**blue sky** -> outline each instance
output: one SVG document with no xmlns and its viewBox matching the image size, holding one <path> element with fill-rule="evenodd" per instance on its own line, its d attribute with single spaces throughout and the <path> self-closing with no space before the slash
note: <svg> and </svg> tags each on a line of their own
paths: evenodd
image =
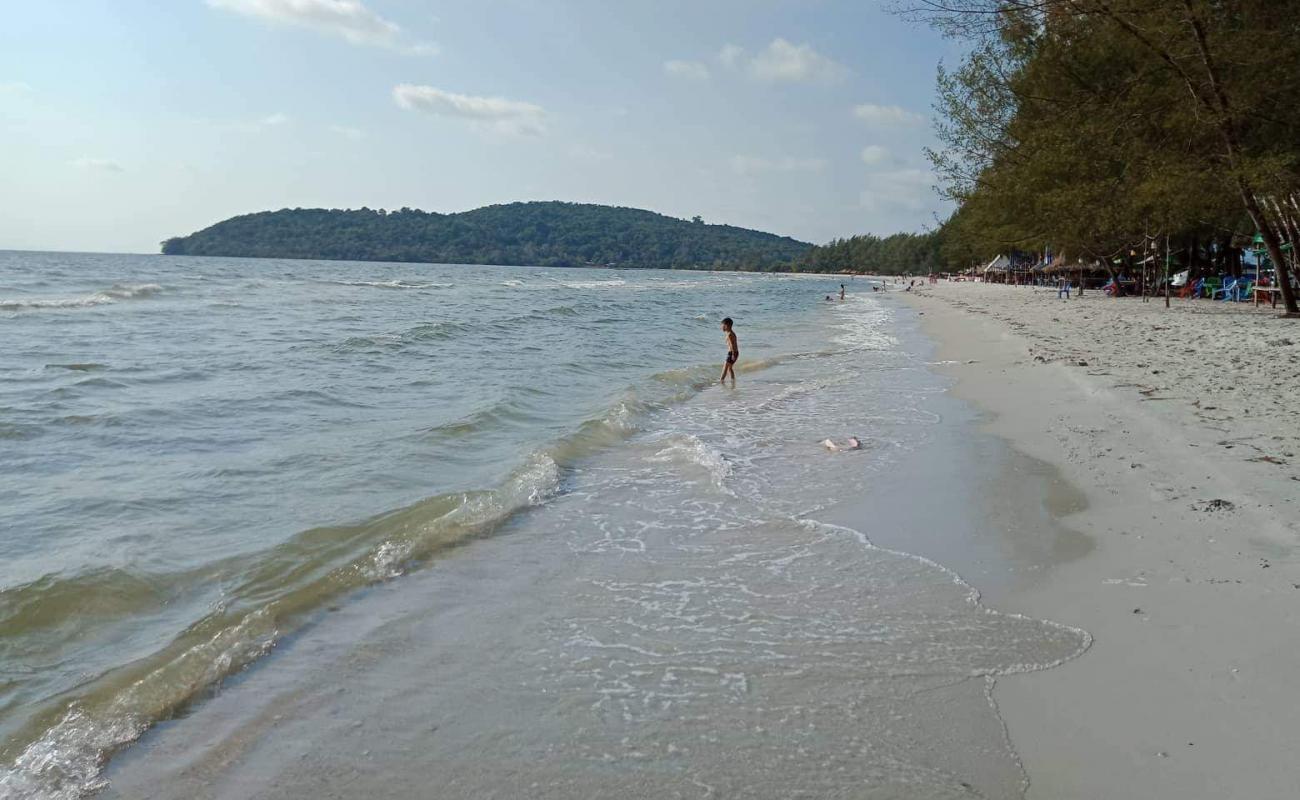
<svg viewBox="0 0 1300 800">
<path fill-rule="evenodd" d="M 0 40 L 0 248 L 155 252 L 159 239 L 190 232 L 234 214 L 286 207 L 409 207 L 446 212 L 517 200 L 552 199 L 625 205 L 767 230 L 817 242 L 854 233 L 923 229 L 947 209 L 935 197 L 922 148 L 929 142 L 935 66 L 955 55 L 949 44 L 925 28 L 897 19 L 869 0 L 478 0 L 462 2 L 431 0 L 17 0 L 6 4 Z"/>
</svg>

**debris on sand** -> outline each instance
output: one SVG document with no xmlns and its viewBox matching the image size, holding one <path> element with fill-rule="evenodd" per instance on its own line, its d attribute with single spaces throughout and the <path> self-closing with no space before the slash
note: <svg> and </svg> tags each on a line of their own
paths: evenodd
<svg viewBox="0 0 1300 800">
<path fill-rule="evenodd" d="M 1210 513 L 1222 511 L 1231 511 L 1235 509 L 1235 504 L 1230 501 L 1216 498 L 1216 499 L 1200 501 L 1193 503 L 1191 507 L 1195 510 L 1206 513 Z"/>
</svg>

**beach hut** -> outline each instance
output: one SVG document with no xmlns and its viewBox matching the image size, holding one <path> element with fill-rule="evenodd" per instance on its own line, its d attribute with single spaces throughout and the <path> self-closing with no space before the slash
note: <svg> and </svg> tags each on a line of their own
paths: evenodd
<svg viewBox="0 0 1300 800">
<path fill-rule="evenodd" d="M 1011 263 L 1009 257 L 1003 254 L 1000 254 L 987 264 L 982 271 L 983 277 L 985 282 L 1004 282 Z"/>
<path fill-rule="evenodd" d="M 1099 262 L 1086 263 L 1077 261 L 1067 263 L 1065 259 L 1058 256 L 1050 266 L 1043 271 L 1047 274 L 1059 278 L 1063 277 L 1071 281 L 1076 288 L 1098 288 L 1108 279 L 1109 273 L 1105 266 Z"/>
</svg>

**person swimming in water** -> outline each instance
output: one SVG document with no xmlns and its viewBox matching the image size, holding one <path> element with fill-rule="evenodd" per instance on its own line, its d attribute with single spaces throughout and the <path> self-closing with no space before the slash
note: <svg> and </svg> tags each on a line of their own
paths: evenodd
<svg viewBox="0 0 1300 800">
<path fill-rule="evenodd" d="M 720 383 L 724 383 L 729 375 L 735 383 L 734 365 L 739 356 L 738 342 L 733 327 L 733 320 L 728 316 L 722 320 L 721 327 L 725 335 L 727 350 L 726 359 L 720 379 Z"/>
</svg>

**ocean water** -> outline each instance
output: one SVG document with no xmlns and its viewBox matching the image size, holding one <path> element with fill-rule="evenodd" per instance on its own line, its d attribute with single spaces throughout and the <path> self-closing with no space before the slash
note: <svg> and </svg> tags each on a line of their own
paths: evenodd
<svg viewBox="0 0 1300 800">
<path fill-rule="evenodd" d="M 523 570 L 545 569 L 518 615 L 536 622 L 511 634 L 508 660 L 484 659 L 475 683 L 510 689 L 510 713 L 536 712 L 535 735 L 563 767 L 554 779 L 573 791 L 619 791 L 647 780 L 635 770 L 612 777 L 608 763 L 680 763 L 656 779 L 672 791 L 707 785 L 776 797 L 868 784 L 881 796 L 972 797 L 970 786 L 897 743 L 914 699 L 960 682 L 1049 667 L 1083 652 L 1086 632 L 988 609 L 958 576 L 935 562 L 872 546 L 869 533 L 825 521 L 926 438 L 926 397 L 945 386 L 897 337 L 897 308 L 856 280 L 846 303 L 824 301 L 839 279 L 791 276 L 0 252 L 0 717 L 0 797 L 75 798 L 102 788 L 105 761 L 161 721 L 192 710 L 231 676 L 367 588 L 505 543 Z M 735 388 L 715 385 L 724 351 L 720 317 L 735 317 L 742 355 Z M 448 758 L 446 770 L 466 792 L 502 790 L 483 769 Z M 813 781 L 793 767 L 792 754 L 826 763 Z M 820 441 L 861 437 L 860 451 L 828 453 Z"/>
</svg>

